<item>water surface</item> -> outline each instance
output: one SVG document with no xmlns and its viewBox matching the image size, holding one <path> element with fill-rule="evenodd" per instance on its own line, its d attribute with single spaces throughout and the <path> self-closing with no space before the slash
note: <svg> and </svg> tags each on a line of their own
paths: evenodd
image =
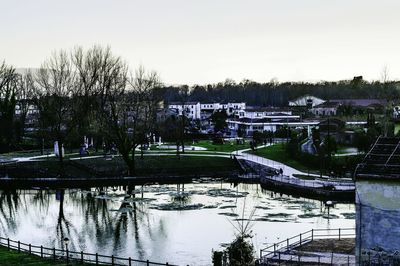
<svg viewBox="0 0 400 266">
<path fill-rule="evenodd" d="M 125 191 L 120 188 L 108 188 L 102 192 L 98 189 L 57 191 L 51 190 L 21 190 L 0 192 L 0 235 L 24 242 L 51 247 L 62 247 L 62 238 L 67 237 L 71 240 L 70 248 L 74 250 L 126 257 L 185 265 L 210 265 L 212 249 L 220 250 L 224 244 L 231 242 L 240 227 L 249 224 L 253 236 L 252 241 L 257 251 L 264 246 L 314 228 L 350 228 L 355 226 L 354 215 L 355 209 L 353 204 L 338 204 L 328 212 L 324 205 L 319 201 L 282 195 L 263 190 L 257 184 L 239 184 L 236 188 L 231 184 L 213 180 L 203 180 L 202 182 L 180 185 L 158 185 L 136 186 L 135 197 L 127 197 Z M 178 189 L 185 192 L 183 200 L 177 193 Z"/>
</svg>

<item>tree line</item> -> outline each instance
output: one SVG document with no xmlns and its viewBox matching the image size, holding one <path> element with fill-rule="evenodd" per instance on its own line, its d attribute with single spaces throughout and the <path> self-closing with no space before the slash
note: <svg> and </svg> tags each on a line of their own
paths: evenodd
<svg viewBox="0 0 400 266">
<path fill-rule="evenodd" d="M 213 102 L 245 102 L 249 105 L 262 106 L 287 106 L 289 101 L 308 94 L 324 99 L 352 99 L 361 98 L 370 99 L 374 98 L 385 99 L 398 99 L 400 95 L 399 84 L 397 81 L 392 81 L 386 80 L 369 82 L 362 79 L 362 77 L 356 77 L 351 80 L 345 80 L 334 82 L 323 81 L 315 83 L 301 82 L 287 82 L 279 83 L 275 81 L 264 83 L 260 83 L 249 80 L 244 80 L 238 83 L 232 80 L 228 79 L 224 82 L 214 84 L 202 85 L 195 85 L 189 88 L 190 92 L 188 96 L 188 101 Z M 164 97 L 167 101 L 179 101 L 180 97 L 179 89 L 189 86 L 184 85 L 182 86 L 171 86 L 167 87 Z"/>
</svg>

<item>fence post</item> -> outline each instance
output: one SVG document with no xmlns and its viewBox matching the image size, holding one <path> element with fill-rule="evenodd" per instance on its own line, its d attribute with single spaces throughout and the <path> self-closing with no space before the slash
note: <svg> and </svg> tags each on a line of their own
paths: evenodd
<svg viewBox="0 0 400 266">
<path fill-rule="evenodd" d="M 287 251 L 289 248 L 289 237 L 287 240 Z"/>
<path fill-rule="evenodd" d="M 274 242 L 274 255 L 276 255 L 276 244 Z"/>
<path fill-rule="evenodd" d="M 168 266 L 169 265 L 167 261 L 166 264 L 166 266 Z"/>
<path fill-rule="evenodd" d="M 348 255 L 347 260 L 347 262 L 348 266 L 350 265 L 350 260 Z"/>
<path fill-rule="evenodd" d="M 29 254 L 31 254 L 31 244 L 29 244 Z"/>
<path fill-rule="evenodd" d="M 146 265 L 149 266 L 150 264 L 148 259 L 146 262 Z"/>
<path fill-rule="evenodd" d="M 53 259 L 56 260 L 56 250 L 54 246 L 53 251 Z"/>
<path fill-rule="evenodd" d="M 281 254 L 278 250 L 278 265 L 282 264 L 281 263 Z"/>
<path fill-rule="evenodd" d="M 260 249 L 260 260 L 262 257 L 262 249 Z"/>
<path fill-rule="evenodd" d="M 10 249 L 10 240 L 11 239 L 7 238 L 7 242 L 8 252 Z"/>
<path fill-rule="evenodd" d="M 111 265 L 114 266 L 114 255 L 112 255 L 111 258 Z"/>
<path fill-rule="evenodd" d="M 82 250 L 81 252 L 81 264 L 83 264 L 84 260 L 84 255 Z"/>
<path fill-rule="evenodd" d="M 98 265 L 98 253 L 94 254 L 97 256 L 95 256 L 96 258 L 96 265 Z"/>
<path fill-rule="evenodd" d="M 341 229 L 339 227 L 338 231 L 339 229 L 339 240 L 341 240 Z"/>
<path fill-rule="evenodd" d="M 300 247 L 302 244 L 302 234 L 300 234 Z"/>
<path fill-rule="evenodd" d="M 40 249 L 41 258 L 43 258 L 43 247 L 41 244 Z"/>
<path fill-rule="evenodd" d="M 18 254 L 20 251 L 20 241 L 18 241 Z"/>
<path fill-rule="evenodd" d="M 313 240 L 314 236 L 314 231 L 315 230 L 311 229 L 311 240 Z"/>
<path fill-rule="evenodd" d="M 333 265 L 333 251 L 331 254 L 331 261 L 330 265 Z"/>
<path fill-rule="evenodd" d="M 128 262 L 129 262 L 129 266 L 131 266 L 131 257 L 129 257 Z"/>
</svg>

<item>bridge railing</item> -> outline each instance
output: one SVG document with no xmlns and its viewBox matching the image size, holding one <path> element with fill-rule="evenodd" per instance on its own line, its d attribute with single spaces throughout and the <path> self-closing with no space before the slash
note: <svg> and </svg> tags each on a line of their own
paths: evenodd
<svg viewBox="0 0 400 266">
<path fill-rule="evenodd" d="M 355 236 L 355 228 L 338 228 L 336 229 L 312 229 L 295 236 L 286 239 L 268 246 L 260 250 L 260 261 L 264 262 L 263 261 L 275 255 L 284 253 L 301 246 L 313 240 L 318 239 L 333 239 L 354 238 Z"/>
</svg>

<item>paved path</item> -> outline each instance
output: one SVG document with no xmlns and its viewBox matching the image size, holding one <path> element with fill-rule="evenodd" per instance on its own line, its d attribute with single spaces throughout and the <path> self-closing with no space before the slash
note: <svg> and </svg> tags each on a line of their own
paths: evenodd
<svg viewBox="0 0 400 266">
<path fill-rule="evenodd" d="M 240 150 L 230 153 L 233 155 L 237 156 L 238 159 L 243 159 L 257 163 L 270 167 L 277 169 L 282 169 L 283 171 L 283 175 L 285 175 L 291 177 L 294 175 L 292 174 L 308 175 L 308 173 L 303 172 L 282 163 L 259 156 L 253 154 L 245 153 L 252 150 L 249 148 L 247 149 Z M 268 145 L 263 145 L 256 148 L 259 149 L 266 147 L 271 146 L 271 144 L 266 144 Z M 312 175 L 315 176 L 319 176 L 317 175 Z"/>
</svg>

